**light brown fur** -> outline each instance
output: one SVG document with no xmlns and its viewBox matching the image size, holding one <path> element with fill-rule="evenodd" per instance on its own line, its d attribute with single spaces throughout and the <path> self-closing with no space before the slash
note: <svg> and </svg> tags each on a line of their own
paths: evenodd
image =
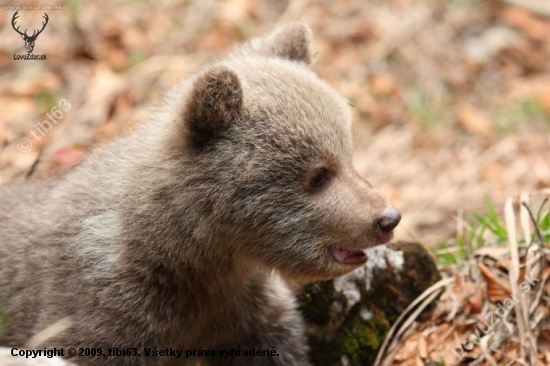
<svg viewBox="0 0 550 366">
<path fill-rule="evenodd" d="M 376 224 L 389 205 L 386 199 L 357 174 L 351 164 L 350 112 L 347 101 L 323 82 L 308 68 L 312 58 L 309 29 L 296 22 L 267 36 L 248 42 L 220 61 L 184 81 L 169 94 L 164 103 L 138 131 L 92 153 L 86 161 L 57 181 L 7 187 L 0 191 L 0 302 L 8 316 L 7 328 L 0 335 L 0 346 L 22 346 L 32 335 L 68 315 L 74 326 L 46 343 L 47 347 L 137 347 L 143 355 L 143 347 L 186 349 L 276 349 L 280 357 L 206 358 L 202 362 L 219 365 L 309 365 L 302 326 L 293 298 L 283 278 L 305 281 L 333 278 L 353 270 L 357 265 L 337 263 L 327 249 L 332 244 L 354 251 L 385 241 Z M 183 360 L 139 357 L 96 358 L 80 357 L 73 360 L 83 365 L 169 365 Z M 312 177 L 321 170 L 327 179 L 320 187 L 312 186 Z"/>
</svg>

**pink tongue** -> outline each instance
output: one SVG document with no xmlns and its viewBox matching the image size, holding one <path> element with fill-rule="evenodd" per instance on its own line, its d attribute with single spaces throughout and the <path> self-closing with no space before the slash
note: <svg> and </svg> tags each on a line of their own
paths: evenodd
<svg viewBox="0 0 550 366">
<path fill-rule="evenodd" d="M 330 246 L 330 250 L 334 258 L 338 261 L 344 263 L 351 264 L 362 263 L 366 261 L 367 257 L 363 251 L 359 251 L 349 252 L 341 249 L 336 246 Z"/>
</svg>

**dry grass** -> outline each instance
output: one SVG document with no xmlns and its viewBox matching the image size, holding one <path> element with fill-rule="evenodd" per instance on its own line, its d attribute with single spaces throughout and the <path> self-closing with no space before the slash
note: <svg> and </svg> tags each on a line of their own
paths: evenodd
<svg viewBox="0 0 550 366">
<path fill-rule="evenodd" d="M 547 365 L 550 361 L 550 284 L 548 280 L 550 276 L 550 190 L 524 195 L 508 198 L 505 204 L 504 219 L 506 230 L 506 243 L 502 242 L 498 223 L 494 223 L 494 230 L 484 237 L 483 246 L 470 252 L 467 258 L 455 267 L 446 267 L 446 276 L 422 295 L 404 312 L 393 326 L 380 353 L 376 365 L 488 365 L 492 366 L 508 364 L 529 365 Z M 438 296 L 438 300 L 429 320 L 422 323 L 417 323 L 417 316 Z"/>
</svg>

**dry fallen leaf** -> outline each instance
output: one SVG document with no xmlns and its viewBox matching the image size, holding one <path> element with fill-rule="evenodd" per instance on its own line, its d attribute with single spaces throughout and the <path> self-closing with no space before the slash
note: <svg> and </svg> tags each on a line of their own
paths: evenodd
<svg viewBox="0 0 550 366">
<path fill-rule="evenodd" d="M 374 95 L 386 97 L 394 95 L 398 95 L 400 91 L 399 88 L 393 79 L 390 74 L 380 74 L 372 77 L 370 84 L 371 91 Z"/>
<path fill-rule="evenodd" d="M 495 132 L 495 126 L 493 122 L 486 113 L 479 110 L 468 104 L 464 104 L 458 108 L 457 112 L 457 116 L 458 120 L 463 128 L 467 131 L 473 134 L 481 135 L 486 136 L 492 136 Z"/>
<path fill-rule="evenodd" d="M 491 302 L 496 303 L 502 302 L 506 299 L 509 298 L 512 293 L 511 286 L 506 282 L 501 279 L 495 274 L 486 266 L 482 263 L 478 263 L 478 267 L 487 285 L 487 294 Z"/>
<path fill-rule="evenodd" d="M 465 299 L 464 309 L 464 313 L 468 315 L 471 314 L 478 314 L 482 311 L 484 302 L 484 292 L 482 286 L 477 286 L 474 293 L 470 296 Z"/>
<path fill-rule="evenodd" d="M 418 340 L 418 356 L 422 359 L 427 359 L 428 357 L 428 345 L 426 340 L 427 339 L 422 336 L 420 336 Z"/>
<path fill-rule="evenodd" d="M 250 18 L 255 16 L 256 12 L 256 3 L 252 0 L 229 0 L 224 2 L 221 11 L 220 18 L 226 20 L 232 21 L 236 24 L 242 23 Z"/>
<path fill-rule="evenodd" d="M 518 7 L 509 7 L 501 13 L 499 18 L 505 23 L 511 26 L 519 29 L 528 36 L 539 41 L 547 41 L 550 34 L 550 22 L 544 20 L 538 17 L 531 12 Z"/>
</svg>

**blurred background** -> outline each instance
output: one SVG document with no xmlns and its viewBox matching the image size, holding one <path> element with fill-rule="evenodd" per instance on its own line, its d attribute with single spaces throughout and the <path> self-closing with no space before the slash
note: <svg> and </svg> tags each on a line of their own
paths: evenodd
<svg viewBox="0 0 550 366">
<path fill-rule="evenodd" d="M 62 5 L 62 10 L 20 10 L 17 25 L 24 29 L 40 29 L 46 12 L 50 21 L 36 40 L 33 54 L 46 56 L 48 60 L 14 60 L 14 55 L 26 54 L 24 42 L 11 25 L 17 2 L 2 4 L 0 22 L 0 184 L 59 174 L 77 164 L 91 149 L 127 132 L 145 120 L 170 87 L 197 68 L 219 57 L 240 42 L 265 33 L 291 20 L 305 21 L 313 30 L 316 55 L 315 70 L 353 103 L 353 127 L 356 144 L 355 163 L 358 171 L 391 198 L 404 214 L 398 237 L 413 238 L 431 246 L 456 235 L 458 224 L 472 213 L 486 210 L 485 196 L 499 209 L 508 195 L 550 187 L 550 1 L 546 0 L 310 0 L 237 0 L 135 1 L 72 1 L 39 4 Z M 58 110 L 63 98 L 71 105 L 44 136 L 36 139 L 30 132 L 39 121 L 51 121 L 52 109 Z M 26 137 L 32 145 L 19 143 Z"/>
</svg>

